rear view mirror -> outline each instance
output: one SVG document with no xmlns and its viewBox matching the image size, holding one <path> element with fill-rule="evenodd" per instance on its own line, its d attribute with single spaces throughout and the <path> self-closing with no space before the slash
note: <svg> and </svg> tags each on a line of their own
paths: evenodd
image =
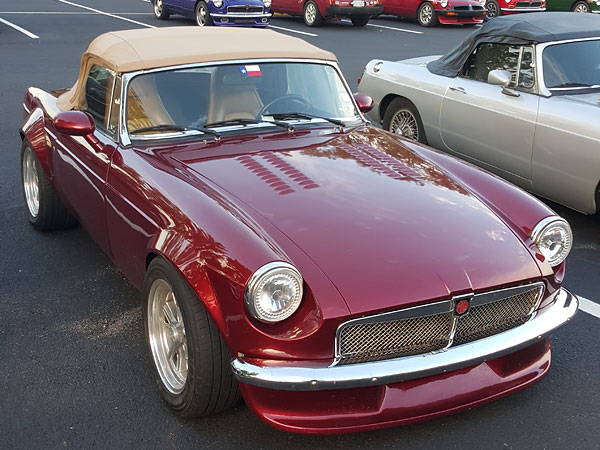
<svg viewBox="0 0 600 450">
<path fill-rule="evenodd" d="M 53 123 L 58 132 L 73 136 L 86 136 L 92 134 L 95 130 L 95 125 L 93 119 L 88 113 L 80 111 L 64 111 L 66 112 L 61 112 L 54 118 Z"/>
<path fill-rule="evenodd" d="M 373 108 L 374 104 L 373 99 L 369 96 L 365 94 L 361 93 L 354 93 L 353 96 L 359 108 L 359 109 L 362 113 L 366 113 L 368 112 Z"/>
</svg>

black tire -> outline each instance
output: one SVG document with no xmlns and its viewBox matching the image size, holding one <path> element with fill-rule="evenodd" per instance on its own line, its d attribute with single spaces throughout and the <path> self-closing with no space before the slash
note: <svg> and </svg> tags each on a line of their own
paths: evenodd
<svg viewBox="0 0 600 450">
<path fill-rule="evenodd" d="M 427 142 L 421 118 L 415 106 L 409 101 L 403 98 L 396 98 L 389 105 L 384 114 L 383 128 L 391 133 L 426 144 Z M 393 120 L 401 120 L 403 115 L 406 117 L 411 116 L 414 121 L 414 126 L 410 125 L 399 128 L 395 128 L 398 123 Z"/>
<path fill-rule="evenodd" d="M 487 0 L 487 1 L 485 5 L 487 12 L 487 13 L 484 18 L 485 21 L 491 20 L 502 15 L 502 12 L 500 8 L 499 4 L 497 0 Z"/>
<path fill-rule="evenodd" d="M 584 13 L 589 13 L 592 11 L 591 10 L 587 2 L 583 1 L 578 1 L 573 4 L 572 9 L 573 12 Z"/>
<path fill-rule="evenodd" d="M 167 20 L 170 16 L 169 12 L 165 8 L 162 0 L 154 0 L 152 1 L 153 5 L 153 10 L 155 18 L 159 20 Z"/>
<path fill-rule="evenodd" d="M 305 3 L 303 10 L 303 18 L 306 25 L 312 27 L 318 27 L 322 25 L 323 21 L 323 17 L 321 14 L 317 5 L 314 1 L 310 0 Z"/>
<path fill-rule="evenodd" d="M 149 265 L 144 283 L 143 296 L 143 312 L 146 341 L 150 352 L 155 378 L 161 395 L 171 410 L 180 416 L 188 418 L 207 416 L 234 407 L 241 399 L 238 385 L 233 375 L 230 364 L 232 356 L 217 327 L 197 296 L 180 273 L 164 260 L 157 256 Z M 171 288 L 185 327 L 184 333 L 187 347 L 187 375 L 183 389 L 179 394 L 173 394 L 162 380 L 150 342 L 149 325 L 149 308 L 151 288 L 156 280 L 165 281 Z"/>
<path fill-rule="evenodd" d="M 210 15 L 210 11 L 206 2 L 200 1 L 196 4 L 195 11 L 195 16 L 197 25 L 202 27 L 205 26 L 210 26 L 214 25 L 213 21 Z"/>
<path fill-rule="evenodd" d="M 21 175 L 22 187 L 28 219 L 35 229 L 42 231 L 62 229 L 72 227 L 76 222 L 73 217 L 66 208 L 55 191 L 40 163 L 37 156 L 27 141 L 24 141 L 22 145 L 21 158 Z M 34 206 L 37 201 L 37 208 Z M 27 188 L 26 185 L 32 187 Z M 27 185 L 26 178 L 28 179 Z"/>
<path fill-rule="evenodd" d="M 432 27 L 438 25 L 439 21 L 435 9 L 431 3 L 427 2 L 423 2 L 419 7 L 417 13 L 417 20 L 420 25 L 424 27 Z"/>
<path fill-rule="evenodd" d="M 370 19 L 371 18 L 367 15 L 363 16 L 357 16 L 351 17 L 352 24 L 356 27 L 362 27 L 366 26 Z"/>
</svg>

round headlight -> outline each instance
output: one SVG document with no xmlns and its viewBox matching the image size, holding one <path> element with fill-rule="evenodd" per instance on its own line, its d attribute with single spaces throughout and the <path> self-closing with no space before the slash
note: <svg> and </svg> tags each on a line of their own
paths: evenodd
<svg viewBox="0 0 600 450">
<path fill-rule="evenodd" d="M 260 321 L 271 323 L 281 321 L 291 316 L 299 307 L 303 294 L 303 280 L 299 272 L 292 265 L 282 262 L 273 262 L 265 265 L 258 269 L 251 277 L 246 286 L 245 295 L 246 306 L 251 314 Z"/>
<path fill-rule="evenodd" d="M 270 8 L 271 4 L 271 0 L 263 0 L 263 3 L 266 8 Z"/>
<path fill-rule="evenodd" d="M 223 0 L 213 0 L 213 5 L 218 8 L 220 8 L 223 4 Z"/>
<path fill-rule="evenodd" d="M 535 226 L 530 235 L 532 240 L 536 245 L 549 264 L 553 267 L 563 262 L 570 252 L 572 245 L 572 232 L 568 222 L 561 218 L 554 216 L 542 220 Z"/>
<path fill-rule="evenodd" d="M 443 8 L 447 7 L 448 3 L 448 0 L 441 0 L 440 3 L 440 4 Z"/>
</svg>

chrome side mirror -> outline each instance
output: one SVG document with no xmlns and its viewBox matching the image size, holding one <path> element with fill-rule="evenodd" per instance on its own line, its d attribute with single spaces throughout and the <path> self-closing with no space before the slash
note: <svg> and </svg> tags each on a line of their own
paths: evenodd
<svg viewBox="0 0 600 450">
<path fill-rule="evenodd" d="M 519 97 L 521 95 L 519 93 L 508 87 L 510 85 L 512 77 L 510 72 L 507 70 L 503 70 L 497 69 L 489 72 L 488 77 L 488 83 L 492 85 L 498 85 L 502 87 L 502 93 L 509 96 L 515 97 Z"/>
</svg>

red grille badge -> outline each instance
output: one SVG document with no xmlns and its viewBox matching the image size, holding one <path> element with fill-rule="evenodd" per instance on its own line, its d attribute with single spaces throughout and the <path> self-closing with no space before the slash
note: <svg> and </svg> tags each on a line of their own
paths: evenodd
<svg viewBox="0 0 600 450">
<path fill-rule="evenodd" d="M 454 312 L 456 316 L 462 316 L 464 315 L 469 311 L 470 307 L 470 302 L 472 298 L 470 295 L 469 297 L 465 298 L 466 297 L 460 298 L 455 300 L 455 303 Z"/>
</svg>

